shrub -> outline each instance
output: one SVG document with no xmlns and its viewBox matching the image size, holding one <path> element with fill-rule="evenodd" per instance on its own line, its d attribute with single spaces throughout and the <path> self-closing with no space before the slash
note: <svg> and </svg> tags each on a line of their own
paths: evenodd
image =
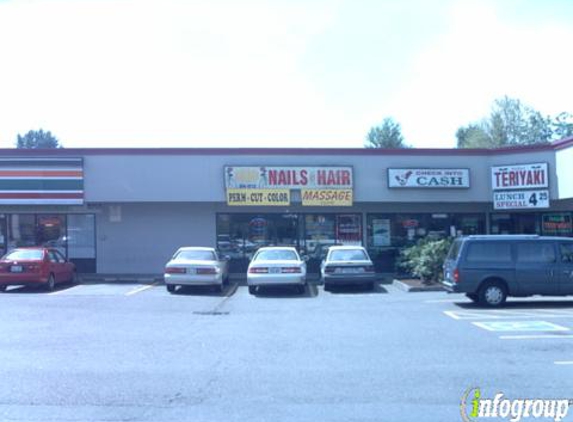
<svg viewBox="0 0 573 422">
<path fill-rule="evenodd" d="M 400 266 L 414 276 L 419 278 L 425 282 L 437 282 L 441 279 L 443 264 L 454 238 L 434 239 L 427 237 L 418 241 L 416 245 L 410 247 L 402 250 L 400 258 Z"/>
</svg>

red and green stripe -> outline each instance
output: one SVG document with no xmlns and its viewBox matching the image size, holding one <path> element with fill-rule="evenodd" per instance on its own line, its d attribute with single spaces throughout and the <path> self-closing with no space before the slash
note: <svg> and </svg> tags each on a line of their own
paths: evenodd
<svg viewBox="0 0 573 422">
<path fill-rule="evenodd" d="M 82 204 L 84 199 L 83 160 L 79 158 L 52 159 L 48 158 L 32 158 L 28 159 L 18 158 L 0 158 L 0 204 L 16 205 L 23 204 Z"/>
</svg>

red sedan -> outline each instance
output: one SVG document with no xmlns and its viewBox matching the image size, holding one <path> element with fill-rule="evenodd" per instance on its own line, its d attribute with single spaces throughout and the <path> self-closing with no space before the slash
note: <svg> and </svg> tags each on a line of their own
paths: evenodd
<svg viewBox="0 0 573 422">
<path fill-rule="evenodd" d="M 7 286 L 14 285 L 26 285 L 43 287 L 47 290 L 53 290 L 57 283 L 71 282 L 75 282 L 75 265 L 65 259 L 63 255 L 56 249 L 41 247 L 28 247 L 14 249 L 0 259 L 0 292 L 6 291 Z"/>
</svg>

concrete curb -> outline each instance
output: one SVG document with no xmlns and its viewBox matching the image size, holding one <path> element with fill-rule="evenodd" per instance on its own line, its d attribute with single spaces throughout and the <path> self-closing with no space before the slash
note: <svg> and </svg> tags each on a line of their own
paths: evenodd
<svg viewBox="0 0 573 422">
<path fill-rule="evenodd" d="M 414 287 L 410 286 L 405 283 L 401 282 L 400 280 L 394 279 L 392 285 L 399 289 L 409 293 L 418 292 L 431 292 L 446 291 L 444 287 L 440 285 L 436 285 L 421 287 Z"/>
</svg>

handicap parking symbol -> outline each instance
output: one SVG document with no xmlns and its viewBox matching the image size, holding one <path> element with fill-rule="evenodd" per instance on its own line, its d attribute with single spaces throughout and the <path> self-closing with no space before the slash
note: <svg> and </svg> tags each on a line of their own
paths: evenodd
<svg viewBox="0 0 573 422">
<path fill-rule="evenodd" d="M 520 331 L 569 331 L 569 328 L 552 323 L 544 321 L 491 321 L 486 322 L 473 322 L 474 325 L 489 331 L 505 332 Z"/>
</svg>

